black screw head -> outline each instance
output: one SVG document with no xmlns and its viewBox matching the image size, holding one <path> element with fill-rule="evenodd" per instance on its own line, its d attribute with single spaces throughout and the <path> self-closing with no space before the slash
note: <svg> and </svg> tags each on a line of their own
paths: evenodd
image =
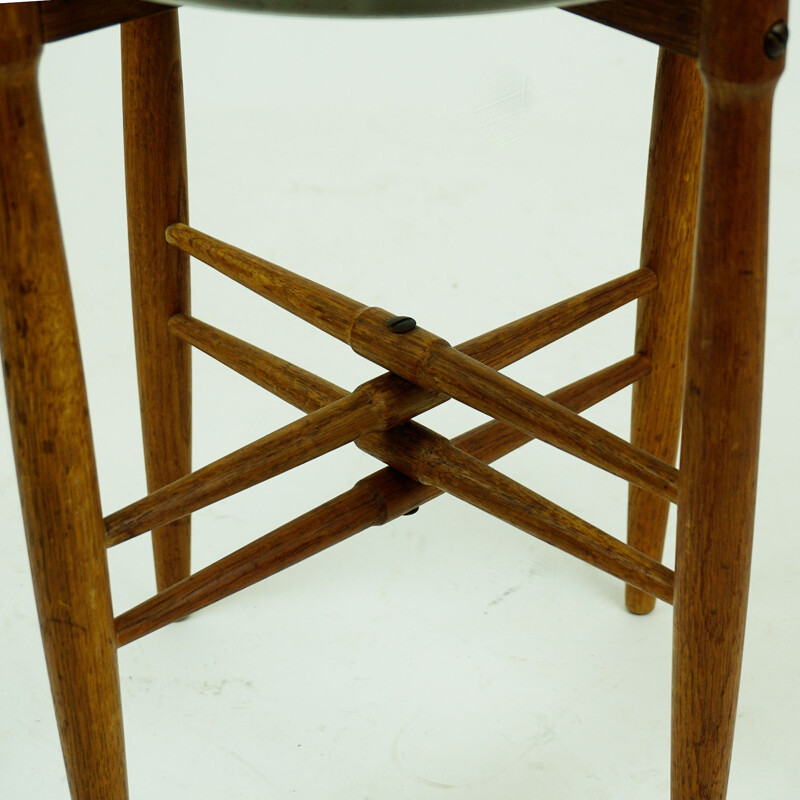
<svg viewBox="0 0 800 800">
<path fill-rule="evenodd" d="M 419 507 L 415 507 L 407 512 L 405 512 L 404 516 L 410 516 L 415 514 L 419 511 Z"/>
<path fill-rule="evenodd" d="M 767 56 L 771 59 L 777 59 L 783 56 L 786 50 L 789 34 L 788 26 L 785 21 L 781 20 L 772 25 L 765 35 L 764 40 L 764 50 Z"/>
<path fill-rule="evenodd" d="M 416 323 L 413 318 L 406 316 L 395 316 L 388 320 L 386 324 L 391 331 L 397 334 L 403 334 L 411 331 L 416 327 Z"/>
</svg>

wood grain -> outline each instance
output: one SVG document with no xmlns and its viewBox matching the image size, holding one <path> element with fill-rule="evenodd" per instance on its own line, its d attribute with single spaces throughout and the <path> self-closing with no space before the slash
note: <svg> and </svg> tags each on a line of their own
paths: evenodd
<svg viewBox="0 0 800 800">
<path fill-rule="evenodd" d="M 167 229 L 167 240 L 294 314 L 347 343 L 358 353 L 411 382 L 429 390 L 442 392 L 496 418 L 501 419 L 549 443 L 674 502 L 677 496 L 678 472 L 671 466 L 569 411 L 452 347 L 445 341 L 419 327 L 399 337 L 388 330 L 387 323 L 394 315 L 381 309 L 371 308 L 269 262 L 246 253 L 185 225 L 176 224 Z"/>
<path fill-rule="evenodd" d="M 492 470 L 433 432 L 409 422 L 384 433 L 365 433 L 355 441 L 359 447 L 415 480 L 437 486 L 618 577 L 631 573 L 639 586 L 651 585 L 661 598 L 671 603 L 672 591 L 671 573 L 659 564 L 496 471 Z M 212 355 L 304 411 L 311 412 L 348 396 L 345 391 L 272 354 L 255 348 L 198 321 L 176 318 L 177 328 L 193 331 L 191 339 L 202 344 Z M 489 430 L 507 437 L 515 429 L 496 422 Z M 518 431 L 517 439 L 520 443 L 532 440 L 529 435 Z M 239 356 L 240 349 L 248 354 L 247 366 Z M 629 361 L 624 367 L 633 368 Z"/>
<path fill-rule="evenodd" d="M 176 224 L 168 227 L 165 234 L 167 242 L 218 270 L 224 274 L 293 314 L 307 321 L 312 321 L 315 326 L 338 339 L 347 342 L 353 322 L 368 306 L 266 260 L 250 254 L 184 224 Z"/>
<path fill-rule="evenodd" d="M 648 0 L 644 2 L 637 0 L 608 0 L 601 2 L 566 7 L 565 10 L 654 43 L 682 55 L 693 57 L 697 55 L 699 47 L 700 0 Z"/>
<path fill-rule="evenodd" d="M 165 11 L 164 7 L 155 3 L 138 0 L 47 0 L 40 3 L 43 41 L 47 43 L 56 41 L 105 27 Z"/>
<path fill-rule="evenodd" d="M 412 478 L 435 485 L 619 577 L 633 573 L 638 586 L 651 584 L 663 600 L 671 601 L 672 586 L 669 571 L 594 527 L 501 474 L 482 465 L 433 432 L 414 424 L 405 424 L 383 434 L 365 432 L 355 441 L 359 447 Z M 199 321 L 177 316 L 173 321 L 173 329 L 210 354 L 260 385 L 306 411 L 313 411 L 348 396 L 345 391 L 274 355 L 258 349 Z M 531 440 L 529 435 L 520 433 L 521 441 Z"/>
<path fill-rule="evenodd" d="M 177 313 L 169 322 L 170 331 L 176 336 L 270 392 L 284 399 L 291 404 L 307 412 L 318 409 L 348 394 L 345 390 L 330 382 L 243 340 L 191 316 Z"/>
<path fill-rule="evenodd" d="M 37 72 L 40 50 L 38 4 L 0 4 L 0 296 L 0 337 L 13 444 L 34 588 L 49 678 L 71 794 L 74 800 L 126 800 L 127 794 L 117 659 L 99 494 L 85 387 L 71 294 L 49 166 L 37 87 Z"/>
<path fill-rule="evenodd" d="M 706 88 L 706 119 L 694 280 L 691 306 L 681 459 L 682 481 L 679 501 L 674 624 L 672 763 L 672 800 L 724 800 L 727 791 L 743 646 L 755 508 L 764 342 L 771 112 L 774 89 L 785 59 L 772 60 L 764 54 L 763 37 L 772 22 L 787 18 L 785 2 L 708 1 L 704 6 L 700 61 Z"/>
<path fill-rule="evenodd" d="M 197 510 L 309 461 L 352 441 L 363 431 L 378 429 L 383 426 L 380 409 L 369 403 L 363 394 L 354 393 L 290 424 L 149 494 L 105 518 L 107 546 L 114 546 L 161 525 L 167 524 Z"/>
<path fill-rule="evenodd" d="M 469 340 L 457 346 L 461 352 L 495 369 L 501 369 L 579 329 L 636 299 L 644 297 L 656 288 L 658 280 L 654 272 L 646 267 L 632 272 L 585 291 Z"/>
<path fill-rule="evenodd" d="M 690 287 L 693 261 L 703 124 L 703 86 L 695 61 L 662 48 L 659 58 L 654 100 L 643 230 L 641 265 L 653 270 L 658 277 L 658 287 L 638 301 L 635 350 L 649 358 L 652 368 L 648 376 L 633 387 L 631 442 L 669 464 L 675 464 L 679 442 Z M 662 560 L 669 506 L 665 500 L 631 485 L 628 504 L 628 543 L 657 560 Z M 644 615 L 654 608 L 655 600 L 633 586 L 626 589 L 626 605 L 631 612 Z"/>
<path fill-rule="evenodd" d="M 121 25 L 125 159 L 132 300 L 141 417 L 148 491 L 152 492 L 191 472 L 191 347 L 170 335 L 167 322 L 173 314 L 190 312 L 189 256 L 167 245 L 162 233 L 170 223 L 187 221 L 187 168 L 180 47 L 177 9 Z M 190 573 L 190 517 L 186 516 L 152 532 L 157 587 L 162 590 Z"/>
<path fill-rule="evenodd" d="M 352 323 L 367 306 L 275 264 L 185 225 L 177 224 L 167 228 L 166 238 L 168 242 L 270 301 L 348 344 Z M 500 369 L 635 299 L 653 290 L 658 282 L 652 270 L 640 269 L 617 278 L 467 341 L 458 348 L 468 356 L 479 359 L 495 369 Z"/>
<path fill-rule="evenodd" d="M 705 137 L 684 399 L 680 479 L 669 463 L 675 406 L 685 269 L 666 267 L 662 242 L 670 238 L 686 249 L 692 177 L 674 166 L 697 146 L 688 129 L 697 124 L 688 90 L 666 89 L 687 79 L 691 66 L 670 55 L 662 55 L 662 118 L 654 127 L 654 164 L 647 215 L 643 262 L 658 274 L 659 289 L 640 304 L 637 356 L 546 399 L 494 371 L 601 313 L 633 290 L 653 291 L 654 273 L 643 269 L 615 296 L 594 294 L 585 308 L 567 304 L 549 319 L 532 314 L 527 337 L 517 323 L 459 350 L 420 328 L 401 338 L 385 332 L 386 314 L 248 256 L 236 265 L 246 283 L 400 375 L 383 375 L 349 395 L 291 365 L 264 362 L 263 351 L 248 350 L 219 336 L 209 349 L 289 400 L 324 404 L 309 416 L 202 470 L 182 476 L 115 517 L 109 527 L 110 543 L 182 517 L 199 506 L 351 440 L 420 480 L 452 492 L 668 601 L 675 594 L 673 699 L 672 800 L 722 800 L 726 797 L 744 634 L 755 503 L 764 336 L 770 119 L 773 94 L 785 60 L 766 58 L 762 41 L 771 24 L 788 17 L 785 0 L 610 1 L 570 10 L 699 59 L 706 89 Z M 36 79 L 41 44 L 162 9 L 129 0 L 52 0 L 0 6 L 0 342 L 33 583 L 72 799 L 128 800 L 115 648 L 369 526 L 394 518 L 438 495 L 439 491 L 389 467 L 360 482 L 349 492 L 202 571 L 164 588 L 188 572 L 188 559 L 173 559 L 157 596 L 113 622 L 96 472 L 76 328 L 43 131 Z M 140 321 L 140 352 L 160 354 L 182 387 L 174 403 L 153 361 L 143 392 L 163 427 L 168 414 L 180 441 L 188 442 L 187 377 L 183 344 L 208 333 L 190 322 L 183 256 L 164 249 L 150 234 L 185 218 L 185 173 L 175 25 L 174 12 L 166 11 L 136 29 L 153 33 L 147 55 L 135 49 L 150 35 L 129 37 L 125 50 L 129 137 L 150 111 L 143 97 L 155 92 L 161 134 L 133 133 L 128 165 L 133 227 L 152 212 L 132 239 Z M 537 435 L 631 481 L 635 517 L 661 516 L 666 506 L 644 493 L 679 501 L 676 573 L 577 519 L 482 464 Z M 636 392 L 633 447 L 573 415 L 579 406 L 647 373 L 652 358 L 652 374 Z M 499 418 L 451 442 L 406 420 L 452 395 Z M 216 266 L 230 256 L 231 247 L 172 224 L 169 241 L 206 250 Z M 159 275 L 172 284 L 147 287 L 147 269 L 174 263 Z M 147 297 L 157 297 L 152 314 L 142 306 Z M 142 85 L 148 80 L 167 80 L 161 89 Z M 188 450 L 166 445 L 180 460 Z"/>
<path fill-rule="evenodd" d="M 653 290 L 657 280 L 651 270 L 644 269 L 633 272 L 473 338 L 458 346 L 460 351 L 496 369 L 505 367 L 603 315 Z M 301 400 L 317 392 L 321 379 L 284 362 L 284 370 L 272 368 L 275 357 L 256 347 L 188 315 L 177 314 L 171 319 L 169 325 L 171 332 L 272 392 L 292 392 Z M 379 397 L 384 405 L 383 417 L 397 419 L 399 424 L 446 401 L 449 397 L 439 392 L 430 392 L 416 387 L 398 376 L 387 373 L 369 381 L 364 385 L 373 391 L 373 402 Z M 333 384 L 328 384 L 326 397 L 331 398 Z M 304 407 L 290 399 L 293 404 Z"/>
<path fill-rule="evenodd" d="M 350 343 L 354 351 L 414 383 L 429 389 L 441 391 L 483 413 L 506 422 L 554 446 L 672 501 L 677 497 L 678 476 L 677 470 L 611 433 L 563 408 L 556 403 L 453 348 L 442 339 L 418 327 L 395 342 L 386 324 L 391 314 L 381 309 L 371 308 L 360 314 L 351 329 Z"/>
<path fill-rule="evenodd" d="M 661 599 L 671 602 L 672 594 L 671 572 L 650 558 L 645 556 L 466 454 L 434 432 L 413 423 L 407 423 L 380 434 L 364 432 L 355 442 L 359 447 L 415 480 L 437 486 L 618 577 L 633 575 L 637 586 L 650 585 Z M 190 340 L 200 344 L 215 357 L 279 396 L 309 412 L 319 409 L 321 404 L 339 402 L 348 395 L 345 391 L 272 354 L 259 350 L 196 320 L 175 318 L 175 329 L 190 333 Z M 520 441 L 528 441 L 531 437 L 520 432 Z M 240 356 L 241 351 L 247 354 L 247 364 Z"/>
<path fill-rule="evenodd" d="M 122 646 L 171 622 L 258 582 L 373 525 L 385 524 L 441 495 L 440 489 L 421 484 L 390 468 L 385 468 L 358 482 L 351 490 L 251 543 L 119 616 L 116 621 L 118 644 Z M 580 412 L 642 377 L 649 369 L 645 358 L 634 356 L 554 392 L 552 399 Z M 530 437 L 509 426 L 493 421 L 480 426 L 452 440 L 456 447 L 483 461 L 490 462 L 530 441 Z M 318 391 L 303 395 L 294 392 L 291 382 L 277 378 L 268 382 L 279 389 L 278 394 L 306 411 L 311 411 L 345 394 L 344 390 L 322 381 L 318 385 Z M 310 387 L 316 383 L 314 376 L 270 354 L 269 361 L 256 370 L 257 382 L 270 370 L 285 373 L 294 369 Z"/>
<path fill-rule="evenodd" d="M 358 401 L 369 406 L 360 420 L 369 419 L 369 427 L 359 430 L 340 419 L 338 438 L 327 440 L 316 449 L 309 437 L 321 435 L 322 429 L 315 420 L 302 420 L 187 476 L 108 516 L 106 521 L 109 546 L 118 544 L 144 532 L 153 524 L 163 524 L 241 490 L 343 444 L 364 433 L 400 424 L 446 400 L 446 395 L 429 392 L 395 375 L 387 374 L 361 385 L 351 400 L 348 413 L 356 411 Z M 577 297 L 573 312 L 565 315 L 563 326 L 557 323 L 552 309 L 523 318 L 516 323 L 486 334 L 486 350 L 493 362 L 501 366 L 538 348 L 549 339 L 557 338 L 578 325 L 579 309 L 586 321 L 651 289 L 654 284 L 653 273 L 645 269 Z M 226 349 L 228 362 L 235 367 L 241 360 L 243 369 L 257 357 L 249 346 L 185 315 L 176 315 L 170 324 L 173 333 L 208 350 Z M 291 308 L 298 302 L 305 313 L 320 304 L 305 292 L 299 292 L 295 301 L 290 280 L 277 280 L 285 270 L 273 275 Z M 323 324 L 343 330 L 347 327 L 340 295 L 336 295 L 335 309 Z M 291 458 L 276 449 L 276 442 L 291 442 L 300 435 L 305 447 Z M 466 349 L 480 355 L 483 347 L 482 336 L 465 344 Z M 314 286 L 317 294 L 325 290 L 309 281 L 302 281 L 301 287 Z M 336 424 L 332 418 L 326 418 L 325 429 Z M 362 307 L 350 300 L 349 312 Z M 172 234 L 188 226 L 170 226 Z M 254 266 L 245 261 L 246 270 Z"/>
<path fill-rule="evenodd" d="M 360 447 L 418 482 L 435 486 L 584 561 L 614 576 L 633 583 L 667 602 L 672 602 L 673 587 L 671 570 L 487 465 L 450 443 L 443 437 L 414 421 L 385 432 L 366 436 L 357 441 Z"/>
</svg>

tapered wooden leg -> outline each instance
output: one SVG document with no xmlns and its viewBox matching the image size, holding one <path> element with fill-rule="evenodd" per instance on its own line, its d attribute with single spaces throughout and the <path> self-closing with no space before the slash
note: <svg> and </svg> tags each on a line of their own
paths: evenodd
<svg viewBox="0 0 800 800">
<path fill-rule="evenodd" d="M 37 4 L 0 5 L 0 307 L 0 337 L 12 433 L 35 595 L 62 746 L 73 800 L 125 800 L 127 793 L 117 660 L 100 501 L 74 313 L 46 151 L 36 80 L 39 53 Z"/>
<path fill-rule="evenodd" d="M 125 138 L 125 154 L 132 295 L 141 411 L 148 491 L 154 491 L 191 471 L 191 392 L 190 347 L 169 333 L 167 322 L 173 314 L 189 312 L 189 257 L 166 244 L 163 233 L 168 224 L 187 219 L 186 156 L 180 51 L 177 9 L 122 24 L 123 99 Z M 190 570 L 190 517 L 153 530 L 153 543 L 158 589 L 162 590 L 187 576 Z"/>
<path fill-rule="evenodd" d="M 669 464 L 675 464 L 679 442 L 690 282 L 694 253 L 694 240 L 703 128 L 703 86 L 695 60 L 662 48 L 659 56 L 654 103 L 643 234 L 641 265 L 653 270 L 658 278 L 658 288 L 638 300 L 636 351 L 647 356 L 651 364 L 651 373 L 635 384 L 633 390 L 631 440 L 634 445 L 650 452 Z M 628 543 L 657 560 L 662 558 L 669 502 L 632 484 L 629 491 L 628 522 Z M 655 598 L 628 584 L 626 588 L 626 604 L 631 613 L 644 614 L 653 610 Z"/>
<path fill-rule="evenodd" d="M 769 150 L 772 95 L 782 64 L 768 59 L 763 46 L 764 34 L 773 20 L 763 4 L 738 4 L 734 11 L 726 4 L 727 15 L 716 17 L 726 39 L 720 44 L 717 26 L 706 31 L 701 61 L 706 87 L 706 132 L 689 339 L 680 478 L 674 621 L 673 746 L 672 800 L 724 800 L 726 795 L 742 654 L 754 519 L 764 338 Z"/>
</svg>

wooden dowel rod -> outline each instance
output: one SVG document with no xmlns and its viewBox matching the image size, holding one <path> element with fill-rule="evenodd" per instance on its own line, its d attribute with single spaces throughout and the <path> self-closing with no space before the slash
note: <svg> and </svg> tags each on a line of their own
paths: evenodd
<svg viewBox="0 0 800 800">
<path fill-rule="evenodd" d="M 677 469 L 573 412 L 452 348 L 437 348 L 443 357 L 431 361 L 425 375 L 429 376 L 432 385 L 478 410 L 509 423 L 558 448 L 673 502 L 677 502 L 678 480 Z"/>
<path fill-rule="evenodd" d="M 553 392 L 548 397 L 569 407 L 574 411 L 581 412 L 646 376 L 650 368 L 648 360 L 640 355 L 634 355 Z M 452 444 L 477 459 L 490 463 L 512 452 L 534 439 L 518 429 L 493 419 L 454 438 Z M 387 505 L 387 519 L 392 520 L 424 502 L 441 495 L 443 491 L 433 486 L 425 486 L 393 470 L 391 474 L 402 477 L 411 483 L 397 483 L 398 489 L 393 492 L 388 484 L 384 484 L 381 492 Z M 356 441 L 367 452 L 380 459 L 381 455 L 375 449 L 369 447 L 370 435 Z M 421 496 L 418 489 L 424 489 L 426 494 Z M 418 488 L 412 492 L 411 486 Z"/>
<path fill-rule="evenodd" d="M 118 644 L 123 645 L 216 601 L 222 599 L 373 525 L 394 519 L 442 494 L 437 488 L 420 484 L 390 468 L 385 468 L 361 481 L 350 491 L 249 544 L 119 616 L 116 621 Z M 645 358 L 634 356 L 554 392 L 551 397 L 577 411 L 583 410 L 644 376 L 649 367 Z M 452 442 L 466 452 L 485 461 L 495 460 L 531 440 L 524 433 L 493 420 L 458 437 Z"/>
<path fill-rule="evenodd" d="M 191 316 L 178 314 L 170 318 L 169 327 L 174 335 L 232 369 L 251 381 L 294 406 L 308 412 L 318 409 L 349 394 L 346 390 L 277 356 Z"/>
<path fill-rule="evenodd" d="M 300 367 L 192 317 L 175 314 L 169 325 L 177 336 L 192 344 L 272 393 L 306 412 L 310 412 L 349 395 L 348 391 Z M 446 396 L 424 390 L 399 377 L 386 373 L 359 386 L 354 392 L 376 408 L 382 428 L 393 427 L 447 400 Z"/>
<path fill-rule="evenodd" d="M 318 328 L 347 343 L 352 322 L 366 306 L 286 269 L 215 239 L 182 223 L 177 223 L 167 227 L 165 234 L 168 243 L 213 267 L 224 274 L 291 313 L 306 320 L 315 319 Z"/>
<path fill-rule="evenodd" d="M 355 318 L 368 307 L 272 263 L 218 240 L 187 225 L 178 223 L 168 226 L 165 236 L 168 242 L 285 309 L 345 342 L 350 343 L 349 330 Z M 639 269 L 474 338 L 457 347 L 462 352 L 496 369 L 503 368 L 612 311 L 652 291 L 657 286 L 657 278 L 651 269 Z"/>
<path fill-rule="evenodd" d="M 364 449 L 419 482 L 433 485 L 602 570 L 637 586 L 667 602 L 672 602 L 673 582 L 672 572 L 666 567 L 511 479 L 461 450 L 436 433 L 414 422 L 410 422 L 391 430 L 363 437 L 359 443 Z"/>
<path fill-rule="evenodd" d="M 387 375 L 365 384 L 343 405 L 328 411 L 324 417 L 297 421 L 155 492 L 107 517 L 105 521 L 108 546 L 120 544 L 158 525 L 164 524 L 296 466 L 355 439 L 357 435 L 403 423 L 405 418 L 421 413 L 441 401 L 437 395 L 431 404 L 430 394 L 395 376 Z M 177 314 L 169 324 L 173 331 L 202 345 L 227 363 L 238 364 L 239 371 L 250 376 L 260 367 L 261 377 L 257 381 L 275 391 L 280 380 L 284 392 L 295 393 L 307 403 L 303 410 L 321 409 L 324 404 L 345 398 L 344 390 L 307 373 L 301 369 L 191 318 Z"/>
<path fill-rule="evenodd" d="M 658 282 L 650 269 L 640 269 L 469 340 L 458 346 L 458 350 L 496 369 L 505 367 L 607 313 L 652 291 Z M 298 397 L 316 401 L 314 409 L 345 395 L 346 391 L 318 376 L 311 376 L 304 370 L 240 339 L 187 315 L 175 314 L 168 324 L 172 333 L 271 392 L 281 396 L 286 392 L 295 393 Z M 429 394 L 428 410 L 445 401 L 447 397 L 438 392 Z M 386 385 L 386 375 L 375 379 L 375 389 Z M 401 379 L 393 378 L 390 385 L 393 389 Z M 405 416 L 402 409 L 397 407 L 398 415 Z M 297 406 L 293 399 L 284 399 Z"/>
<path fill-rule="evenodd" d="M 117 644 L 121 646 L 267 577 L 381 521 L 383 510 L 381 499 L 368 484 L 361 482 L 349 491 L 251 543 L 148 600 L 116 618 Z"/>
<path fill-rule="evenodd" d="M 241 341 L 198 320 L 177 315 L 174 319 L 176 333 L 228 364 L 245 376 L 302 410 L 311 412 L 346 395 L 345 390 L 275 355 Z M 578 412 L 608 395 L 606 381 L 619 382 L 621 386 L 628 386 L 649 373 L 649 360 L 636 354 L 601 372 L 590 376 L 550 395 L 551 400 Z M 494 432 L 490 441 L 494 441 L 494 435 L 500 435 L 513 442 L 512 449 L 534 438 L 517 428 L 495 421 L 480 427 Z M 473 455 L 487 461 L 491 454 L 480 452 Z M 574 397 L 584 398 L 583 403 L 576 403 Z M 458 438 L 454 443 L 460 447 L 462 442 Z M 363 445 L 358 438 L 355 443 Z"/>
<path fill-rule="evenodd" d="M 496 368 L 502 368 L 526 356 L 595 318 L 652 290 L 655 284 L 654 274 L 649 269 L 642 269 L 471 339 L 457 348 L 463 352 Z M 321 407 L 347 394 L 346 390 L 291 363 L 204 322 L 184 314 L 177 314 L 170 319 L 169 328 L 175 336 L 196 347 L 255 383 L 307 412 Z M 446 401 L 448 397 L 441 393 L 411 388 L 403 378 L 387 373 L 367 382 L 364 387 L 373 390 L 399 420 L 403 422 Z"/>
<path fill-rule="evenodd" d="M 359 315 L 351 330 L 351 345 L 356 352 L 414 383 L 432 390 L 439 390 L 484 413 L 513 425 L 546 442 L 673 502 L 677 500 L 678 472 L 675 468 L 508 377 L 457 350 L 430 332 L 417 328 L 401 336 L 394 335 L 386 326 L 391 315 L 382 309 L 371 308 Z"/>
<path fill-rule="evenodd" d="M 420 328 L 399 336 L 386 327 L 392 315 L 382 309 L 370 308 L 277 266 L 217 240 L 184 224 L 178 223 L 167 227 L 166 240 L 228 275 L 284 308 L 347 343 L 358 353 L 418 386 L 447 394 L 482 412 L 511 424 L 553 445 L 673 502 L 677 500 L 678 472 L 674 467 L 562 407 L 450 346 L 447 342 Z"/>
<path fill-rule="evenodd" d="M 170 324 L 176 334 L 297 408 L 310 413 L 347 395 L 346 390 L 288 361 L 191 317 L 176 314 Z M 649 359 L 637 354 L 548 395 L 549 399 L 578 413 L 611 394 L 610 386 L 625 387 L 646 376 L 650 371 Z M 474 430 L 502 431 L 502 436 L 510 441 L 521 443 L 531 441 L 533 437 L 515 427 L 494 421 Z M 476 457 L 487 460 L 490 454 L 476 453 Z M 463 445 L 460 437 L 453 441 L 459 448 Z M 380 379 L 374 379 L 367 384 L 377 384 Z"/>
<path fill-rule="evenodd" d="M 274 354 L 259 348 L 192 317 L 176 314 L 169 323 L 175 334 L 297 408 L 309 413 L 347 395 L 346 390 Z M 649 374 L 650 367 L 648 359 L 637 354 L 548 395 L 551 400 L 579 412 L 610 395 L 606 381 L 619 382 L 619 389 L 632 384 Z M 530 441 L 532 437 L 516 428 L 500 423 L 491 422 L 482 427 L 493 426 L 504 430 L 504 435 L 520 441 Z M 378 384 L 379 378 L 368 382 Z M 580 403 L 574 398 L 584 398 Z"/>
<path fill-rule="evenodd" d="M 364 396 L 354 393 L 280 429 L 152 493 L 105 518 L 107 546 L 114 546 L 153 528 L 165 524 L 297 466 L 352 441 L 359 435 L 382 424 L 373 405 L 365 403 Z"/>
<path fill-rule="evenodd" d="M 457 346 L 457 350 L 495 369 L 501 369 L 603 316 L 653 291 L 658 283 L 655 273 L 644 267 L 576 295 L 474 338 Z"/>
<path fill-rule="evenodd" d="M 645 377 L 650 372 L 650 364 L 646 357 L 636 354 L 578 380 L 546 396 L 578 414 Z M 453 444 L 478 459 L 488 463 L 535 439 L 515 427 L 493 420 L 451 440 Z M 484 450 L 484 443 L 491 443 L 491 450 Z M 483 436 L 482 431 L 491 431 L 491 435 Z"/>
</svg>

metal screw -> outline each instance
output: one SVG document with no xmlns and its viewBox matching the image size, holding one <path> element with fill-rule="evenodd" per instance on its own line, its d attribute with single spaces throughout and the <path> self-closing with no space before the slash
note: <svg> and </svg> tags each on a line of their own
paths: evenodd
<svg viewBox="0 0 800 800">
<path fill-rule="evenodd" d="M 404 516 L 409 516 L 414 514 L 418 512 L 419 511 L 419 507 L 415 507 L 404 514 Z"/>
<path fill-rule="evenodd" d="M 388 320 L 386 324 L 391 331 L 397 334 L 403 334 L 411 331 L 416 327 L 416 323 L 413 318 L 406 316 L 395 316 Z"/>
<path fill-rule="evenodd" d="M 764 40 L 764 50 L 768 57 L 772 59 L 778 59 L 785 53 L 789 35 L 788 27 L 785 21 L 781 20 L 772 25 L 765 35 Z"/>
</svg>

